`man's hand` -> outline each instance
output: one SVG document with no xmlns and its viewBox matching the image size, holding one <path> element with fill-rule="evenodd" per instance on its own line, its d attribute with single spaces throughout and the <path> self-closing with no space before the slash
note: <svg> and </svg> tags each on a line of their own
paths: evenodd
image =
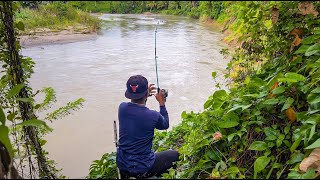
<svg viewBox="0 0 320 180">
<path fill-rule="evenodd" d="M 156 93 L 156 87 L 153 86 L 156 84 L 150 84 L 148 88 L 148 92 L 149 96 L 155 95 Z"/>
<path fill-rule="evenodd" d="M 164 106 L 165 104 L 165 102 L 164 93 L 162 89 L 160 92 L 155 95 L 156 100 L 159 102 L 160 106 Z"/>
</svg>

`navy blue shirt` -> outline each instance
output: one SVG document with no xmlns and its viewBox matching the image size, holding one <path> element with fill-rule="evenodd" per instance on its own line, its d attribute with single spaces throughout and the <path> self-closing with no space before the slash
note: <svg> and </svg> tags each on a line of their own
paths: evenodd
<svg viewBox="0 0 320 180">
<path fill-rule="evenodd" d="M 132 173 L 143 173 L 148 171 L 152 166 L 154 164 L 155 158 L 154 152 L 152 150 L 152 144 L 154 133 L 154 128 L 161 130 L 167 129 L 169 126 L 169 119 L 167 111 L 165 106 L 160 106 L 160 113 L 154 110 L 150 110 L 150 109 L 144 106 L 129 102 L 124 102 L 120 104 L 118 113 L 119 125 L 119 143 L 118 145 L 116 162 L 119 169 L 128 171 Z"/>
</svg>

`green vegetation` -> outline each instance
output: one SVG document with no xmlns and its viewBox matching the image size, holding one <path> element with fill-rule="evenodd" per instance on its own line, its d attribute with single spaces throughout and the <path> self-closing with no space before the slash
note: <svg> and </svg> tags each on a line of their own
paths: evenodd
<svg viewBox="0 0 320 180">
<path fill-rule="evenodd" d="M 23 8 L 16 12 L 15 17 L 17 22 L 20 21 L 24 22 L 25 26 L 25 30 L 27 33 L 38 28 L 47 28 L 58 31 L 71 28 L 76 31 L 82 31 L 85 29 L 89 32 L 93 32 L 97 31 L 100 27 L 100 20 L 97 18 L 92 16 L 88 13 L 80 10 L 73 7 L 68 3 L 64 3 L 59 1 L 55 2 L 37 5 L 33 5 L 32 7 L 38 7 L 32 9 L 27 7 Z"/>
<path fill-rule="evenodd" d="M 317 176 L 314 168 L 302 168 L 301 161 L 308 156 L 316 148 L 320 147 L 318 130 L 320 117 L 319 81 L 320 77 L 319 68 L 320 48 L 319 44 L 320 36 L 319 22 L 317 18 L 319 3 L 279 2 L 238 2 L 230 5 L 227 9 L 238 9 L 229 15 L 237 18 L 232 26 L 235 30 L 230 39 L 238 38 L 242 45 L 236 51 L 228 68 L 231 72 L 225 75 L 228 79 L 234 70 L 238 68 L 228 92 L 220 89 L 212 94 L 204 105 L 205 112 L 199 113 L 182 113 L 182 123 L 169 132 L 158 132 L 154 144 L 154 148 L 159 151 L 172 147 L 177 148 L 181 154 L 181 159 L 178 163 L 178 170 L 163 176 L 169 178 L 313 178 Z M 212 135 L 221 131 L 223 138 L 219 140 L 214 140 Z M 307 12 L 302 9 L 302 5 L 308 7 Z"/>
<path fill-rule="evenodd" d="M 116 153 L 114 152 L 110 153 L 105 153 L 100 160 L 95 160 L 90 166 L 89 172 L 89 176 L 85 178 L 90 179 L 116 179 L 118 176 L 117 172 L 116 159 Z"/>
<path fill-rule="evenodd" d="M 189 16 L 194 18 L 198 18 L 201 16 L 207 16 L 213 18 L 219 17 L 219 14 L 223 12 L 225 2 L 215 1 L 154 1 L 72 1 L 68 2 L 71 6 L 75 7 L 87 12 L 102 13 L 115 13 L 119 14 L 132 13 L 146 13 L 144 12 L 159 13 L 177 15 L 182 15 Z"/>
<path fill-rule="evenodd" d="M 80 98 L 73 102 L 69 102 L 65 107 L 61 107 L 56 110 L 50 110 L 51 105 L 56 102 L 55 90 L 50 87 L 46 87 L 41 90 L 34 91 L 29 85 L 29 79 L 34 72 L 33 70 L 35 63 L 31 58 L 25 57 L 20 54 L 21 47 L 19 41 L 16 40 L 16 35 L 24 29 L 24 23 L 20 22 L 15 22 L 13 17 L 18 8 L 16 2 L 8 1 L 2 1 L 0 4 L 0 63 L 2 67 L 0 74 L 0 143 L 1 154 L 0 155 L 0 167 L 1 171 L 0 178 L 28 178 L 32 179 L 37 178 L 47 179 L 64 178 L 66 177 L 59 174 L 60 170 L 55 168 L 55 162 L 47 157 L 48 153 L 42 148 L 47 142 L 42 138 L 53 130 L 46 124 L 65 116 L 80 108 L 85 99 Z M 41 103 L 35 100 L 38 94 L 44 95 L 44 99 Z M 7 171 L 14 164 L 15 170 L 21 173 L 14 174 Z M 46 115 L 42 120 L 37 116 L 45 110 Z"/>
<path fill-rule="evenodd" d="M 313 162 L 318 160 L 320 143 L 319 123 L 320 119 L 320 55 L 319 2 L 207 2 L 201 1 L 197 10 L 190 8 L 189 13 L 193 12 L 225 23 L 225 28 L 232 32 L 230 36 L 226 38 L 227 42 L 236 41 L 239 46 L 232 55 L 232 59 L 227 68 L 228 72 L 225 76 L 226 80 L 232 79 L 228 91 L 220 89 L 212 94 L 204 105 L 204 111 L 199 113 L 183 111 L 181 115 L 183 121 L 169 132 L 156 131 L 153 148 L 156 152 L 171 148 L 177 149 L 181 155 L 176 170 L 171 169 L 163 177 L 168 179 L 179 178 L 262 178 L 268 179 L 281 178 L 297 179 L 316 178 L 319 166 Z M 216 133 L 222 133 L 222 139 L 216 138 Z M 116 174 L 110 174 L 108 178 L 116 178 Z M 228 51 L 223 50 L 224 55 L 228 55 Z M 217 77 L 214 71 L 211 76 Z M 115 156 L 109 153 L 110 157 Z M 176 12 L 181 12 L 182 8 Z"/>
<path fill-rule="evenodd" d="M 54 89 L 48 87 L 34 93 L 28 81 L 33 72 L 34 62 L 29 58 L 19 55 L 20 45 L 15 40 L 15 31 L 43 27 L 54 28 L 90 22 L 90 15 L 81 16 L 81 11 L 74 8 L 95 12 L 128 13 L 157 12 L 187 16 L 224 23 L 224 29 L 231 32 L 226 41 L 235 42 L 239 45 L 233 54 L 224 49 L 221 53 L 232 56 L 232 60 L 228 65 L 225 77 L 229 87 L 228 91 L 220 89 L 214 92 L 205 103 L 203 112 L 181 112 L 182 122 L 170 131 L 166 132 L 157 131 L 154 141 L 153 150 L 160 151 L 170 148 L 177 149 L 181 155 L 176 170 L 170 169 L 168 173 L 163 174 L 163 178 L 277 178 L 302 179 L 315 178 L 319 175 L 317 162 L 319 158 L 320 142 L 319 124 L 320 120 L 320 27 L 319 17 L 320 2 L 252 2 L 163 1 L 93 2 L 80 2 L 26 3 L 21 5 L 39 10 L 21 9 L 19 14 L 13 2 L 13 9 L 16 14 L 15 29 L 10 24 L 12 16 L 11 11 L 12 2 L 1 2 L 0 46 L 0 61 L 3 68 L 0 81 L 0 146 L 7 149 L 10 158 L 16 157 L 30 166 L 37 167 L 30 171 L 29 177 L 56 178 L 59 171 L 54 166 L 54 161 L 50 160 L 42 147 L 46 142 L 41 138 L 52 130 L 46 123 L 68 114 L 81 106 L 83 98 L 47 114 L 41 121 L 36 114 L 48 108 L 56 101 Z M 91 164 L 88 178 L 117 178 L 115 159 L 115 153 L 107 153 Z M 34 98 L 40 91 L 46 95 L 43 102 L 36 102 Z M 213 72 L 211 77 L 216 78 L 217 73 Z M 23 169 L 23 163 L 16 168 Z"/>
</svg>

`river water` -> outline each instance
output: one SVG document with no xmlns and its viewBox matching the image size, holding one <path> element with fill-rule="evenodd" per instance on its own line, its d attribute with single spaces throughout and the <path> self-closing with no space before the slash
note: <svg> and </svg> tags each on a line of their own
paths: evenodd
<svg viewBox="0 0 320 180">
<path fill-rule="evenodd" d="M 127 79 L 132 75 L 140 74 L 146 77 L 150 83 L 156 83 L 155 60 L 154 54 L 155 42 L 155 27 L 158 22 L 157 41 L 159 86 L 169 90 L 169 95 L 166 104 L 170 119 L 170 129 L 181 121 L 181 114 L 183 110 L 198 112 L 203 110 L 203 104 L 215 89 L 215 82 L 211 76 L 212 71 L 217 71 L 218 81 L 222 80 L 224 70 L 229 62 L 218 52 L 227 46 L 221 42 L 222 34 L 215 29 L 194 19 L 183 17 L 160 15 L 117 15 L 105 14 L 99 17 L 106 20 L 97 38 L 85 41 L 62 44 L 54 44 L 31 47 L 22 49 L 22 54 L 31 57 L 36 63 L 30 82 L 34 90 L 49 86 L 55 88 L 57 101 L 48 111 L 42 113 L 42 115 L 81 97 L 85 99 L 82 108 L 67 116 L 47 124 L 55 130 L 46 136 L 47 143 L 44 148 L 49 152 L 49 157 L 57 163 L 57 168 L 62 168 L 62 174 L 70 178 L 82 178 L 88 174 L 90 165 L 93 160 L 100 159 L 104 153 L 115 151 L 115 146 L 113 140 L 113 120 L 117 120 L 117 112 L 119 104 L 124 101 L 129 101 L 124 96 Z M 148 99 L 147 106 L 151 109 L 160 110 L 154 96 Z"/>
</svg>

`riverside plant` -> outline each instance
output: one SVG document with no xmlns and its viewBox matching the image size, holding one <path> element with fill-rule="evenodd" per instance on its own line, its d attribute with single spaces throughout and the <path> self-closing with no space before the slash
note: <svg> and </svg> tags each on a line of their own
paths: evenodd
<svg viewBox="0 0 320 180">
<path fill-rule="evenodd" d="M 231 55 L 232 59 L 228 65 L 225 77 L 228 82 L 233 81 L 228 84 L 229 90 L 219 89 L 214 92 L 204 104 L 204 112 L 181 112 L 181 123 L 168 132 L 156 131 L 153 146 L 154 151 L 160 151 L 172 148 L 179 150 L 180 156 L 176 169 L 169 169 L 168 173 L 163 174 L 163 178 L 169 179 L 182 178 L 207 178 L 211 179 L 222 178 L 234 179 L 253 178 L 278 179 L 282 178 L 297 179 L 317 178 L 319 174 L 315 157 L 319 157 L 320 139 L 319 127 L 320 117 L 320 32 L 318 19 L 320 2 L 290 2 L 273 1 L 269 2 L 238 2 L 232 3 L 226 2 L 224 12 L 229 12 L 228 16 L 222 13 L 223 18 L 227 21 L 233 19 L 227 27 L 232 30 L 228 40 L 237 40 L 239 45 Z M 217 132 L 221 133 L 221 139 L 214 138 Z M 116 178 L 116 173 L 107 175 L 111 178 Z M 218 74 L 213 71 L 212 75 L 215 79 Z M 107 153 L 108 159 L 115 155 Z M 116 168 L 107 163 L 108 168 Z M 96 174 L 103 173 L 96 169 Z"/>
<path fill-rule="evenodd" d="M 20 8 L 20 10 L 15 13 L 16 22 L 23 21 L 25 26 L 25 30 L 20 33 L 27 34 L 33 31 L 45 28 L 51 29 L 51 31 L 59 31 L 67 29 L 70 27 L 76 27 L 80 26 L 89 27 L 91 32 L 95 32 L 101 28 L 101 21 L 96 17 L 91 16 L 88 12 L 80 11 L 82 10 L 77 9 L 68 3 L 58 2 L 51 2 L 53 3 L 40 4 L 38 8 L 34 9 L 26 8 Z"/>
<path fill-rule="evenodd" d="M 67 105 L 47 113 L 43 119 L 38 118 L 41 111 L 49 111 L 52 104 L 56 103 L 56 98 L 54 89 L 50 87 L 45 87 L 41 90 L 33 91 L 29 84 L 29 79 L 34 72 L 33 70 L 35 63 L 31 58 L 23 56 L 19 54 L 21 47 L 16 38 L 19 33 L 24 30 L 24 23 L 20 21 L 15 21 L 14 14 L 17 10 L 17 2 L 4 1 L 0 3 L 0 34 L 2 38 L 0 40 L 0 63 L 2 67 L 0 74 L 0 138 L 1 152 L 7 152 L 1 155 L 1 159 L 0 168 L 13 167 L 20 174 L 14 177 L 7 172 L 1 173 L 1 177 L 6 178 L 47 178 L 51 179 L 58 178 L 65 178 L 65 176 L 59 174 L 60 170 L 55 168 L 55 162 L 47 157 L 48 153 L 42 147 L 47 143 L 43 138 L 46 134 L 54 130 L 48 126 L 47 123 L 65 116 L 80 108 L 85 99 L 80 98 L 72 102 L 67 103 Z M 41 103 L 35 100 L 38 94 L 44 95 L 44 99 Z"/>
</svg>

